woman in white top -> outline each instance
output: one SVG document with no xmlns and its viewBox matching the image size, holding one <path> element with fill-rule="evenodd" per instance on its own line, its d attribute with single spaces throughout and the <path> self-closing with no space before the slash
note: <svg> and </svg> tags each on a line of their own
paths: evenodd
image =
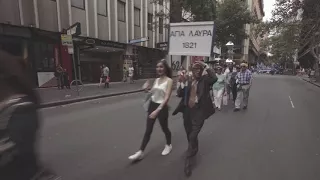
<svg viewBox="0 0 320 180">
<path fill-rule="evenodd" d="M 143 153 L 150 139 L 156 119 L 158 119 L 163 132 L 164 132 L 166 139 L 166 144 L 164 150 L 162 151 L 162 155 L 167 155 L 171 152 L 172 148 L 171 141 L 171 133 L 168 127 L 168 120 L 169 112 L 167 104 L 171 96 L 173 80 L 172 79 L 172 71 L 167 62 L 163 58 L 157 65 L 156 71 L 159 76 L 154 82 L 152 89 L 148 83 L 147 89 L 152 93 L 151 100 L 148 110 L 148 115 L 146 129 L 141 146 L 140 147 L 139 151 L 129 157 L 130 160 L 141 160 L 143 157 L 144 153 Z"/>
</svg>

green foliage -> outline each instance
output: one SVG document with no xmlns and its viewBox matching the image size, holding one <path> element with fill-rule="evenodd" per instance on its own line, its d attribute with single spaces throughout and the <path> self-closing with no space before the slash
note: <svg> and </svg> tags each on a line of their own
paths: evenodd
<svg viewBox="0 0 320 180">
<path fill-rule="evenodd" d="M 217 27 L 216 32 L 217 37 L 216 38 L 218 43 L 223 44 L 227 43 L 230 40 L 234 42 L 238 39 L 244 39 L 248 37 L 246 33 L 244 28 L 246 24 L 254 24 L 259 22 L 257 18 L 251 14 L 246 3 L 242 1 L 236 0 L 225 0 L 217 4 L 216 13 L 216 17 L 217 17 L 215 21 L 216 27 Z"/>
<path fill-rule="evenodd" d="M 247 24 L 252 24 L 258 22 L 257 18 L 251 14 L 246 3 L 242 1 L 238 0 L 223 0 L 222 2 L 218 2 L 215 0 L 171 0 L 171 4 L 175 6 L 171 6 L 172 11 L 167 14 L 163 13 L 163 11 L 157 13 L 157 16 L 163 18 L 168 18 L 173 19 L 176 23 L 179 19 L 182 21 L 214 21 L 216 26 L 216 45 L 222 45 L 226 44 L 229 40 L 236 41 L 236 39 L 245 39 L 248 35 L 245 31 L 244 26 Z M 152 3 L 157 3 L 161 2 L 161 0 L 153 0 Z M 180 8 L 181 12 L 178 12 Z M 178 17 L 182 15 L 182 17 Z"/>
<path fill-rule="evenodd" d="M 300 47 L 300 40 L 301 24 L 302 26 L 301 20 L 298 15 L 301 14 L 301 9 L 303 4 L 298 0 L 276 0 L 274 7 L 276 8 L 272 12 L 272 17 L 270 21 L 260 23 L 256 28 L 256 32 L 261 36 L 265 34 L 269 34 L 269 38 L 262 43 L 265 49 L 273 55 L 270 59 L 274 62 L 280 62 L 292 61 L 295 54 L 296 56 L 297 51 Z"/>
</svg>

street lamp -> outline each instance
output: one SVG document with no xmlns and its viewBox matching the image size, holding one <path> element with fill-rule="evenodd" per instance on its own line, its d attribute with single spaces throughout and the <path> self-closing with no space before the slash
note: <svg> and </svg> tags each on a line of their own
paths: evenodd
<svg viewBox="0 0 320 180">
<path fill-rule="evenodd" d="M 227 60 L 226 59 L 226 63 L 232 63 L 233 61 L 232 62 L 233 56 L 232 58 L 233 52 L 234 43 L 231 41 L 229 41 L 226 45 L 228 49 L 228 54 L 229 56 Z"/>
</svg>

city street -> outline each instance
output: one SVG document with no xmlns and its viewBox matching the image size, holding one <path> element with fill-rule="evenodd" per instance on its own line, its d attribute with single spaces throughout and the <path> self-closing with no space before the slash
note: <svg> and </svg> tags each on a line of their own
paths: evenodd
<svg viewBox="0 0 320 180">
<path fill-rule="evenodd" d="M 306 82 L 294 76 L 287 76 L 255 75 L 249 98 L 249 106 L 247 110 L 234 113 L 231 105 L 218 112 L 207 120 L 199 137 L 200 149 L 197 159 L 197 164 L 190 179 L 195 180 L 320 180 L 320 113 L 319 109 L 320 95 L 320 88 Z M 161 131 L 159 124 L 155 126 L 150 142 L 146 150 L 146 156 L 144 160 L 135 164 L 131 164 L 127 157 L 138 150 L 144 133 L 146 114 L 142 108 L 143 93 L 132 94 L 101 99 L 52 108 L 38 110 L 43 120 L 40 142 L 40 150 L 43 162 L 66 180 L 173 180 L 186 179 L 183 172 L 183 161 L 184 153 L 187 147 L 187 142 L 180 113 L 175 117 L 170 116 L 170 127 L 173 137 L 173 152 L 166 157 L 161 156 L 165 141 L 164 135 Z M 172 111 L 180 100 L 173 95 L 170 104 Z"/>
</svg>

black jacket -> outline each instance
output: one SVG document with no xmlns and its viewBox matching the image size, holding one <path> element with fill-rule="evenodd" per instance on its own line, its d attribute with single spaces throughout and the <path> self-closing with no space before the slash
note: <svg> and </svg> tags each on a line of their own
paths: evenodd
<svg viewBox="0 0 320 180">
<path fill-rule="evenodd" d="M 211 69 L 207 69 L 207 75 L 202 76 L 199 81 L 197 85 L 197 92 L 198 102 L 196 103 L 195 108 L 199 109 L 199 111 L 203 114 L 203 118 L 206 119 L 210 117 L 211 115 L 215 113 L 215 110 L 213 105 L 212 102 L 210 94 L 210 89 L 212 86 L 217 80 L 217 78 L 215 74 Z M 187 106 L 189 100 L 191 87 L 192 82 L 189 79 L 188 84 L 188 85 L 183 88 L 179 87 L 178 86 L 177 93 L 178 97 L 182 98 L 180 102 L 177 107 L 173 113 L 173 115 L 175 115 L 180 112 L 183 113 L 185 109 Z"/>
<path fill-rule="evenodd" d="M 2 103 L 0 110 L 0 150 L 0 176 L 7 180 L 15 180 L 30 179 L 37 173 L 38 169 L 38 161 L 35 148 L 37 135 L 37 131 L 39 126 L 39 122 L 37 112 L 37 108 L 36 104 L 30 101 L 28 97 L 24 97 L 20 98 L 14 98 Z"/>
</svg>

